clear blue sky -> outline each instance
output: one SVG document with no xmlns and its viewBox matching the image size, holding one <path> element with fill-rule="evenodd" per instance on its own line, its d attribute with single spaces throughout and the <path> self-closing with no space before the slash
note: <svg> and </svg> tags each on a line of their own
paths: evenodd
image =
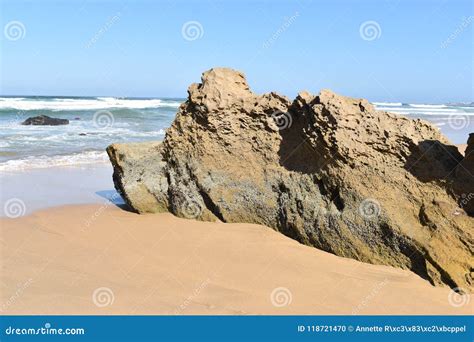
<svg viewBox="0 0 474 342">
<path fill-rule="evenodd" d="M 188 84 L 198 81 L 201 73 L 214 66 L 227 66 L 244 71 L 253 90 L 259 92 L 277 91 L 291 97 L 303 88 L 314 93 L 325 87 L 346 95 L 367 98 L 373 101 L 420 102 L 474 101 L 473 78 L 473 0 L 460 0 L 286 1 L 80 1 L 49 1 L 1 0 L 1 95 L 93 95 L 143 97 L 185 97 Z M 203 29 L 199 38 L 191 41 L 183 38 L 182 27 L 188 21 L 198 21 Z M 360 32 L 361 23 L 374 20 L 380 28 L 374 40 L 364 40 Z M 12 21 L 20 21 L 25 29 L 23 37 L 17 40 L 7 39 L 6 26 Z"/>
</svg>

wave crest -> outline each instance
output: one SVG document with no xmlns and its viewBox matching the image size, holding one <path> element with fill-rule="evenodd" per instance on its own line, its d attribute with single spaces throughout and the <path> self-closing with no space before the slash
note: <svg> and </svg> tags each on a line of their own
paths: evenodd
<svg viewBox="0 0 474 342">
<path fill-rule="evenodd" d="M 5 161 L 7 162 L 0 163 L 0 171 L 13 171 L 31 169 L 45 168 L 57 166 L 73 166 L 87 164 L 105 163 L 108 162 L 108 157 L 105 151 L 88 151 L 69 155 L 44 156 L 30 157 Z"/>
<path fill-rule="evenodd" d="M 160 99 L 125 99 L 109 97 L 87 98 L 58 98 L 44 99 L 46 98 L 37 99 L 17 97 L 17 98 L 4 97 L 0 99 L 0 109 L 31 110 L 61 110 L 65 111 L 70 110 L 97 110 L 111 108 L 123 108 L 140 109 L 165 107 L 178 108 L 181 103 L 177 101 Z"/>
</svg>

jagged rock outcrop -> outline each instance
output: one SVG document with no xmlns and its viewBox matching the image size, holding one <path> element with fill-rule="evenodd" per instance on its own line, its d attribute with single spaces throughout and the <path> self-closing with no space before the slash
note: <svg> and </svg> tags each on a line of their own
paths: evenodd
<svg viewBox="0 0 474 342">
<path fill-rule="evenodd" d="M 204 72 L 201 83 L 190 85 L 188 100 L 182 104 L 162 143 L 116 144 L 109 146 L 107 150 L 114 167 L 114 183 L 130 206 L 139 213 L 169 211 L 181 217 L 229 222 L 248 222 L 266 225 L 301 242 L 338 255 L 372 263 L 389 265 L 410 269 L 434 284 L 444 284 L 469 290 L 473 285 L 473 220 L 458 205 L 452 192 L 453 176 L 463 157 L 434 127 L 425 122 L 378 111 L 366 100 L 342 97 L 326 89 L 316 96 L 301 92 L 294 101 L 275 93 L 260 95 L 252 93 L 243 75 L 235 70 L 219 68 Z"/>
<path fill-rule="evenodd" d="M 454 192 L 457 196 L 460 207 L 464 209 L 469 215 L 474 216 L 474 133 L 470 133 L 463 159 L 459 164 L 456 169 L 455 179 L 453 188 Z"/>
<path fill-rule="evenodd" d="M 45 115 L 41 115 L 37 116 L 28 118 L 20 124 L 25 125 L 43 125 L 52 126 L 61 125 L 65 125 L 69 124 L 69 120 L 65 119 L 58 118 L 54 118 Z"/>
</svg>

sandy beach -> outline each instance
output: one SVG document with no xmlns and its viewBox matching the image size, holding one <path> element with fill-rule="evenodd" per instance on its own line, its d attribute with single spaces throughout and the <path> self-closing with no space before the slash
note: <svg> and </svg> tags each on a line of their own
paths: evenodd
<svg viewBox="0 0 474 342">
<path fill-rule="evenodd" d="M 449 304 L 464 299 L 446 287 L 435 287 L 411 272 L 384 266 L 371 265 L 335 256 L 301 244 L 266 227 L 248 224 L 232 224 L 201 222 L 177 218 L 170 214 L 140 215 L 123 210 L 108 202 L 101 205 L 79 205 L 59 207 L 38 211 L 31 215 L 15 219 L 1 218 L 1 234 L 2 286 L 0 299 L 2 314 L 183 314 L 337 314 L 471 314 L 473 309 L 472 304 L 457 307 Z"/>
</svg>

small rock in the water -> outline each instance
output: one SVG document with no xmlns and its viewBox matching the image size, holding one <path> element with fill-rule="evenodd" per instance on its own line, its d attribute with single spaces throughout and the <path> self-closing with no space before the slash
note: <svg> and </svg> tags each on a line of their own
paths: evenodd
<svg viewBox="0 0 474 342">
<path fill-rule="evenodd" d="M 60 125 L 65 125 L 69 124 L 69 120 L 66 119 L 54 118 L 44 115 L 39 115 L 41 116 L 31 117 L 25 120 L 22 124 L 23 125 L 47 125 L 51 126 Z"/>
<path fill-rule="evenodd" d="M 88 134 L 84 133 L 79 133 L 79 136 L 85 136 Z"/>
</svg>

